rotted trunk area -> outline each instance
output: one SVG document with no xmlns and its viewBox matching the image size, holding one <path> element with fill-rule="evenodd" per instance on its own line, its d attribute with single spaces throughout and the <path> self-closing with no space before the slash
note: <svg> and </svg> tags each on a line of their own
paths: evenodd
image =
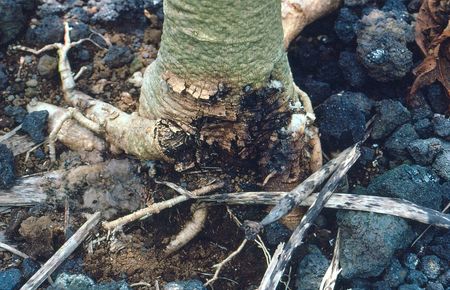
<svg viewBox="0 0 450 290">
<path fill-rule="evenodd" d="M 179 169 L 185 169 L 197 163 L 210 165 L 216 162 L 229 165 L 249 164 L 261 168 L 261 176 L 276 176 L 277 188 L 287 189 L 310 173 L 311 138 L 315 130 L 311 124 L 314 118 L 312 112 L 307 113 L 295 89 L 283 43 L 280 1 L 276 0 L 255 1 L 245 0 L 231 4 L 226 1 L 202 1 L 172 0 L 164 2 L 165 18 L 161 47 L 157 59 L 146 69 L 140 100 L 139 115 L 146 118 L 168 120 L 177 124 L 195 145 L 190 152 L 181 149 L 174 158 L 183 162 Z"/>
</svg>

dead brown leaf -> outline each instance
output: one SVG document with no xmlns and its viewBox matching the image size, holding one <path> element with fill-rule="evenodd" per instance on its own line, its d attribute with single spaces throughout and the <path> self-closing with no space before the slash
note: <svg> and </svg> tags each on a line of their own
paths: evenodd
<svg viewBox="0 0 450 290">
<path fill-rule="evenodd" d="M 428 0 L 424 0 L 420 9 L 417 19 L 415 34 L 416 42 L 425 57 L 424 61 L 412 71 L 416 77 L 410 91 L 410 100 L 420 88 L 438 81 L 443 85 L 448 96 L 450 97 L 450 23 L 448 14 L 450 10 L 450 1 Z"/>
</svg>

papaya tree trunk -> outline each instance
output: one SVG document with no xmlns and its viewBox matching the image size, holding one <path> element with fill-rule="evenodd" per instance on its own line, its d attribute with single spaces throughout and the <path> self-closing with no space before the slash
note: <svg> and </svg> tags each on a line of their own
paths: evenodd
<svg viewBox="0 0 450 290">
<path fill-rule="evenodd" d="M 173 121 L 187 136 L 193 146 L 179 150 L 173 158 L 178 161 L 183 160 L 183 169 L 195 163 L 219 162 L 229 164 L 247 162 L 261 167 L 261 176 L 276 176 L 277 189 L 287 189 L 310 173 L 311 139 L 316 132 L 312 124 L 315 115 L 304 109 L 311 107 L 307 100 L 301 99 L 294 85 L 283 43 L 283 30 L 281 22 L 280 0 L 243 1 L 207 0 L 166 0 L 164 4 L 165 17 L 161 45 L 157 59 L 146 70 L 140 96 L 139 115 L 148 119 Z"/>
</svg>

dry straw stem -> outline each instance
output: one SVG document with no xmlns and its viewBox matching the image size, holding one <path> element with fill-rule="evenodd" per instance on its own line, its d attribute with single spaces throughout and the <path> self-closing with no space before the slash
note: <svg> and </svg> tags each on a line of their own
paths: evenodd
<svg viewBox="0 0 450 290">
<path fill-rule="evenodd" d="M 18 250 L 13 247 L 1 242 L 0 243 L 0 248 L 2 248 L 7 251 L 11 252 L 11 253 L 16 255 L 25 259 L 29 258 L 30 257 L 26 254 Z"/>
<path fill-rule="evenodd" d="M 44 281 L 48 277 L 56 270 L 61 263 L 71 255 L 74 251 L 87 237 L 90 233 L 93 228 L 99 223 L 101 216 L 101 212 L 96 212 L 77 230 L 71 238 L 67 240 L 59 250 L 19 289 L 24 290 L 33 290 L 38 288 Z"/>
<path fill-rule="evenodd" d="M 284 247 L 283 247 L 282 252 L 276 260 L 272 260 L 270 265 L 263 278 L 259 290 L 263 290 L 276 289 L 287 264 L 291 257 L 293 250 L 300 245 L 307 230 L 311 226 L 313 221 L 317 217 L 324 206 L 333 193 L 342 178 L 356 161 L 360 157 L 359 143 L 357 143 L 347 155 L 345 159 L 338 167 L 317 196 L 317 198 L 308 210 Z M 276 266 L 271 267 L 272 263 Z"/>
<path fill-rule="evenodd" d="M 190 199 L 188 195 L 184 195 L 187 190 L 183 189 L 180 196 L 177 196 L 171 199 L 157 203 L 151 205 L 146 208 L 142 209 L 112 221 L 103 223 L 104 228 L 109 231 L 122 226 L 131 222 L 151 215 L 156 214 L 165 209 L 170 208 L 178 204 L 186 201 Z M 205 194 L 212 191 L 222 188 L 225 184 L 221 182 L 218 182 L 204 187 L 188 193 L 192 196 L 196 196 L 201 194 Z"/>
<path fill-rule="evenodd" d="M 333 290 L 335 286 L 337 278 L 342 269 L 339 268 L 340 258 L 340 250 L 339 252 L 340 246 L 341 237 L 340 234 L 340 229 L 338 229 L 334 250 L 333 257 L 331 263 L 326 272 L 322 280 L 319 290 Z"/>
</svg>

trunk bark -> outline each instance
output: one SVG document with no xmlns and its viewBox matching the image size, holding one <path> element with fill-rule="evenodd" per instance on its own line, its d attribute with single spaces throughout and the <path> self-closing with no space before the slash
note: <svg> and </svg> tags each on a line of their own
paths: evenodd
<svg viewBox="0 0 450 290">
<path fill-rule="evenodd" d="M 169 120 L 178 126 L 198 145 L 195 151 L 179 150 L 174 159 L 184 161 L 182 168 L 196 163 L 210 162 L 213 155 L 216 162 L 239 163 L 235 160 L 255 162 L 262 168 L 262 176 L 275 172 L 278 188 L 290 189 L 291 185 L 310 173 L 311 140 L 316 131 L 312 124 L 315 115 L 305 110 L 310 104 L 303 104 L 294 85 L 283 43 L 283 30 L 281 22 L 281 8 L 279 0 L 252 1 L 246 0 L 229 2 L 224 0 L 164 0 L 165 19 L 161 45 L 157 59 L 146 70 L 140 96 L 139 116 L 154 120 Z M 287 185 L 280 187 L 280 182 Z"/>
</svg>

